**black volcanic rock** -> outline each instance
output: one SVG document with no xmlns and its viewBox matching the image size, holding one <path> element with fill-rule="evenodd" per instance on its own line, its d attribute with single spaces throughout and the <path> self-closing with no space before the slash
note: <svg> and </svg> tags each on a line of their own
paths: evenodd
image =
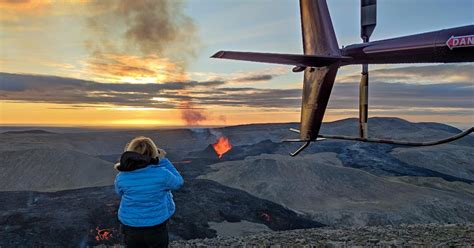
<svg viewBox="0 0 474 248">
<path fill-rule="evenodd" d="M 0 201 L 2 205 L 0 212 L 0 225 L 1 229 L 0 247 L 83 247 L 99 243 L 95 238 L 97 233 L 96 228 L 102 229 L 106 228 L 113 233 L 109 241 L 101 241 L 109 246 L 118 243 L 120 239 L 116 214 L 117 207 L 119 200 L 111 187 L 92 188 L 46 193 L 22 191 L 12 192 L 0 192 Z"/>
<path fill-rule="evenodd" d="M 0 247 L 85 247 L 103 244 L 112 246 L 121 242 L 120 226 L 116 216 L 119 200 L 112 187 L 97 187 L 75 190 L 71 190 L 48 193 L 22 191 L 16 192 L 0 192 L 0 200 L 2 207 L 0 211 L 0 230 L 1 234 Z M 266 225 L 273 230 L 285 230 L 303 228 L 322 227 L 322 224 L 298 215 L 294 212 L 272 202 L 257 198 L 240 190 L 233 189 L 208 180 L 188 180 L 182 189 L 173 194 L 178 209 L 170 222 L 170 236 L 174 239 L 212 238 L 216 236 L 215 230 L 210 229 L 208 222 L 220 222 L 228 220 L 235 222 L 245 220 Z M 111 233 L 110 239 L 97 239 L 98 230 L 105 229 Z"/>
<path fill-rule="evenodd" d="M 212 145 L 213 144 L 208 144 L 202 151 L 193 153 L 192 152 L 191 156 L 196 156 L 200 158 L 216 159 L 220 159 L 219 158 Z M 226 156 L 226 154 L 223 155 Z"/>
<path fill-rule="evenodd" d="M 184 188 L 176 193 L 174 198 L 178 207 L 175 218 L 174 217 L 172 223 L 176 224 L 171 229 L 184 239 L 189 239 L 198 237 L 203 238 L 215 237 L 215 232 L 208 227 L 208 221 L 219 222 L 225 221 L 234 222 L 238 222 L 244 220 L 255 223 L 260 223 L 266 225 L 273 230 L 282 230 L 297 229 L 313 227 L 322 227 L 324 225 L 298 215 L 294 212 L 287 209 L 273 202 L 257 198 L 243 191 L 230 188 L 209 180 L 201 180 L 197 179 L 187 183 Z"/>
</svg>

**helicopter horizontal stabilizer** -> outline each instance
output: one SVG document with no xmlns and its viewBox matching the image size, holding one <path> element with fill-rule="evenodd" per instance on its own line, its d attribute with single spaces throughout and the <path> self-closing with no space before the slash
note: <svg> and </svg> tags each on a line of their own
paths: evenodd
<svg viewBox="0 0 474 248">
<path fill-rule="evenodd" d="M 351 57 L 339 56 L 331 56 L 309 55 L 290 54 L 268 53 L 247 52 L 227 51 L 220 51 L 211 56 L 211 58 L 215 58 L 237 60 L 268 63 L 279 64 L 292 65 L 302 67 L 321 67 L 330 65 L 336 62 L 343 61 L 347 61 L 351 59 Z"/>
</svg>

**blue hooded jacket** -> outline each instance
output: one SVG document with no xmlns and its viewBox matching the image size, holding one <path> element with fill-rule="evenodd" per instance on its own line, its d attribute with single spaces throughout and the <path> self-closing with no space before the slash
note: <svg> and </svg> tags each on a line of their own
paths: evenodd
<svg viewBox="0 0 474 248">
<path fill-rule="evenodd" d="M 171 217 L 175 211 L 175 206 L 171 190 L 178 190 L 183 184 L 183 178 L 167 158 L 161 158 L 157 164 L 157 159 L 147 158 L 140 154 L 132 152 L 127 152 L 122 155 L 121 164 L 116 168 L 120 171 L 117 175 L 115 181 L 115 190 L 121 199 L 118 215 L 120 222 L 125 225 L 135 227 L 141 227 L 154 226 L 162 223 Z M 128 155 L 127 160 L 124 164 L 124 155 Z"/>
</svg>

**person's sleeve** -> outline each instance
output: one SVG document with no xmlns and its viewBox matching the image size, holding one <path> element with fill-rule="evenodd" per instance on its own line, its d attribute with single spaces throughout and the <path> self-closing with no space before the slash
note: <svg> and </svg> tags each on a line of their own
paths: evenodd
<svg viewBox="0 0 474 248">
<path fill-rule="evenodd" d="M 117 196 L 118 194 L 121 198 L 123 194 L 123 192 L 120 188 L 118 182 L 118 175 L 115 179 L 114 184 L 115 188 L 115 192 L 117 193 Z"/>
<path fill-rule="evenodd" d="M 173 165 L 168 159 L 164 158 L 165 159 L 162 159 L 164 163 L 164 167 L 171 173 L 168 175 L 168 179 L 166 185 L 167 189 L 172 190 L 176 190 L 180 188 L 184 184 L 184 180 L 180 174 Z"/>
</svg>

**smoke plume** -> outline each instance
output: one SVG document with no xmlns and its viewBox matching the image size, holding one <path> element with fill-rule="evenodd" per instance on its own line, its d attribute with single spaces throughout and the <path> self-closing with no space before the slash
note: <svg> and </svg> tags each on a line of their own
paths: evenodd
<svg viewBox="0 0 474 248">
<path fill-rule="evenodd" d="M 146 57 L 155 56 L 162 59 L 169 59 L 174 63 L 179 65 L 183 73 L 188 60 L 196 55 L 197 41 L 196 28 L 192 19 L 184 14 L 182 1 L 176 0 L 92 0 L 88 5 L 91 15 L 87 20 L 87 26 L 91 33 L 92 37 L 86 41 L 86 46 L 91 50 L 91 59 L 96 62 L 117 64 L 121 62 L 110 60 L 110 54 L 121 56 L 135 56 L 140 55 Z"/>
<path fill-rule="evenodd" d="M 201 109 L 195 109 L 191 103 L 186 103 L 182 105 L 181 115 L 181 119 L 189 126 L 194 126 L 199 124 L 199 123 L 208 119 L 206 115 Z"/>
</svg>

